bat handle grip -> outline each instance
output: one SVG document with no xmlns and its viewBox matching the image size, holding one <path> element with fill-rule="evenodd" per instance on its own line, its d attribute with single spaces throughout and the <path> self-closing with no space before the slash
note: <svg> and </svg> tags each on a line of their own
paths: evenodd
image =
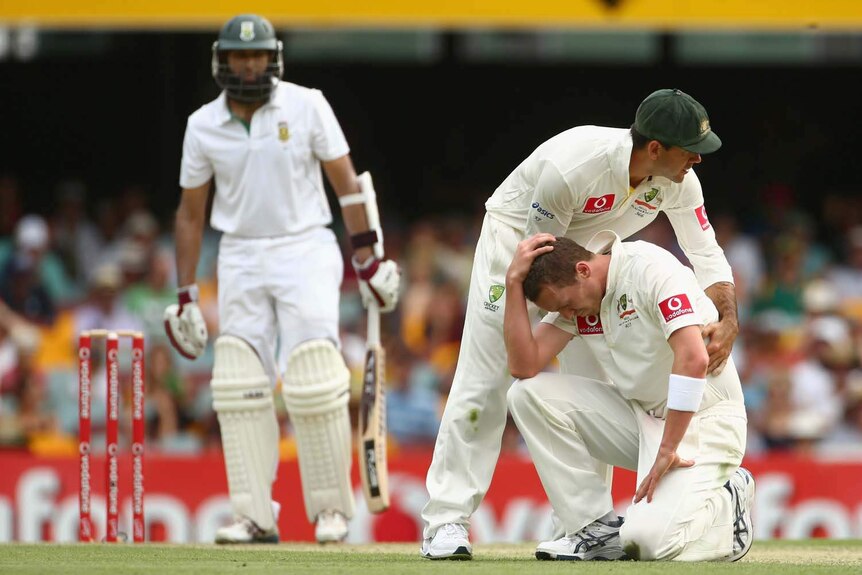
<svg viewBox="0 0 862 575">
<path fill-rule="evenodd" d="M 367 312 L 367 343 L 368 347 L 380 345 L 380 312 L 378 304 L 375 302 L 371 302 L 368 307 Z"/>
</svg>

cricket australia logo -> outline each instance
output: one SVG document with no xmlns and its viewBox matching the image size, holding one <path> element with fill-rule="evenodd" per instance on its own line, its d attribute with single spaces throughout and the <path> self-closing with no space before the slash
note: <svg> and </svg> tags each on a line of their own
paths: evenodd
<svg viewBox="0 0 862 575">
<path fill-rule="evenodd" d="M 618 299 L 617 306 L 617 312 L 620 319 L 621 320 L 619 324 L 622 327 L 629 327 L 630 323 L 639 317 L 632 298 L 629 294 L 624 294 Z"/>
<path fill-rule="evenodd" d="M 242 21 L 241 24 L 241 28 L 239 37 L 241 41 L 247 42 L 251 41 L 255 39 L 254 22 L 252 21 Z"/>
<path fill-rule="evenodd" d="M 661 189 L 656 187 L 651 187 L 648 191 L 643 194 L 643 199 L 635 199 L 631 207 L 635 210 L 637 216 L 641 217 L 652 216 L 656 215 L 658 208 L 661 203 Z"/>
<path fill-rule="evenodd" d="M 500 306 L 495 304 L 502 296 L 506 288 L 503 285 L 495 284 L 489 288 L 488 302 L 484 302 L 484 307 L 488 310 L 494 312 L 499 310 Z"/>
</svg>

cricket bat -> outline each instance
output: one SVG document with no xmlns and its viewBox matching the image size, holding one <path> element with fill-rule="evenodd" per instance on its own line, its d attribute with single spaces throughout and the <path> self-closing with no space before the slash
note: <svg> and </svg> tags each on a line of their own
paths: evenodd
<svg viewBox="0 0 862 575">
<path fill-rule="evenodd" d="M 367 349 L 359 411 L 358 434 L 358 448 L 362 489 L 369 509 L 373 513 L 380 513 L 389 507 L 387 452 L 386 437 L 387 433 L 384 377 L 385 373 L 385 353 L 380 340 L 380 309 L 376 302 L 371 302 L 367 307 Z M 374 230 L 377 234 L 377 241 L 373 247 L 375 257 L 382 260 L 384 255 L 382 230 L 380 224 L 375 191 L 370 173 L 364 172 L 357 178 L 364 202 L 369 230 Z"/>
<path fill-rule="evenodd" d="M 380 342 L 380 312 L 376 303 L 368 306 L 368 327 L 366 356 L 359 413 L 358 436 L 358 446 L 361 483 L 369 511 L 379 513 L 386 510 L 390 503 L 388 487 L 386 407 L 384 383 L 385 365 L 385 351 Z"/>
</svg>

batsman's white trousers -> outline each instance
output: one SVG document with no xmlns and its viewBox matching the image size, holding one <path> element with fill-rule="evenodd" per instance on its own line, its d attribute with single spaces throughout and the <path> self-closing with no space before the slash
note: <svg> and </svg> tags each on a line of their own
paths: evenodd
<svg viewBox="0 0 862 575">
<path fill-rule="evenodd" d="M 241 238 L 224 234 L 220 240 L 218 264 L 218 292 L 220 332 L 240 337 L 256 350 L 271 381 L 275 383 L 287 364 L 287 358 L 294 347 L 304 341 L 315 339 L 329 339 L 339 347 L 339 297 L 343 271 L 343 260 L 334 234 L 329 228 L 317 228 L 300 235 L 265 238 Z"/>
<path fill-rule="evenodd" d="M 224 234 L 220 240 L 218 266 L 218 293 L 220 332 L 241 338 L 253 347 L 272 385 L 278 380 L 278 374 L 284 372 L 290 352 L 299 344 L 307 340 L 329 339 L 338 347 L 339 292 L 343 274 L 343 263 L 335 235 L 328 228 L 318 228 L 300 235 L 269 238 L 241 238 Z M 248 473 L 249 477 L 268 483 L 252 488 L 269 492 L 276 478 L 278 455 L 278 429 L 274 424 L 271 429 L 258 426 L 256 433 L 268 433 L 255 440 L 261 445 L 271 446 L 273 466 L 270 473 Z M 250 517 L 266 528 L 278 517 Z M 222 428 L 223 442 L 230 441 Z"/>
<path fill-rule="evenodd" d="M 637 402 L 627 400 L 609 383 L 568 375 L 544 373 L 530 379 L 515 382 L 508 393 L 508 405 L 527 445 L 551 504 L 568 533 L 573 533 L 614 509 L 610 492 L 601 475 L 595 472 L 594 458 L 612 465 L 637 471 L 637 486 L 649 472 L 655 460 L 664 430 L 664 420 L 646 413 Z M 620 535 L 624 549 L 642 560 L 665 560 L 700 561 L 724 558 L 732 552 L 733 514 L 729 492 L 723 487 L 741 463 L 746 439 L 746 417 L 741 398 L 721 401 L 695 414 L 677 452 L 681 457 L 695 461 L 694 467 L 671 470 L 660 481 L 649 504 L 645 499 L 628 507 Z M 733 365 L 728 365 L 720 377 L 737 377 Z"/>
<path fill-rule="evenodd" d="M 469 524 L 469 519 L 478 507 L 489 487 L 500 451 L 502 436 L 507 418 L 506 393 L 512 381 L 507 365 L 507 356 L 503 334 L 503 321 L 505 294 L 491 286 L 505 286 L 505 275 L 519 241 L 523 240 L 523 233 L 486 214 L 474 257 L 465 321 L 457 366 L 436 442 L 433 458 L 425 483 L 431 497 L 421 513 L 425 523 L 424 537 L 431 537 L 441 525 L 448 523 Z M 560 360 L 561 370 L 597 379 L 605 377 L 588 348 L 576 339 L 566 349 Z M 539 321 L 538 308 L 528 303 L 531 320 Z"/>
</svg>

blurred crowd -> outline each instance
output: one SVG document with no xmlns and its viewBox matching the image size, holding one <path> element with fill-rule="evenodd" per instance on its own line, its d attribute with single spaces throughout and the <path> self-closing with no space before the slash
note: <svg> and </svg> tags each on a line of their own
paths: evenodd
<svg viewBox="0 0 862 575">
<path fill-rule="evenodd" d="M 22 210 L 25 191 L 13 176 L 0 176 L 0 447 L 53 455 L 76 454 L 78 421 L 77 336 L 83 330 L 97 328 L 142 330 L 146 339 L 146 408 L 148 449 L 168 454 L 190 454 L 218 448 L 219 435 L 209 389 L 213 346 L 196 362 L 185 360 L 169 345 L 162 326 L 164 308 L 175 301 L 175 268 L 170 214 L 160 219 L 150 204 L 155 195 L 143 187 L 129 186 L 110 198 L 91 201 L 85 183 L 71 180 L 58 183 L 52 206 L 36 214 Z M 749 417 L 749 454 L 776 451 L 862 455 L 862 198 L 849 194 L 825 194 L 816 214 L 802 209 L 795 191 L 785 185 L 770 185 L 753 204 L 759 209 L 709 213 L 710 220 L 734 270 L 740 314 L 740 331 L 733 357 L 741 376 Z M 403 266 L 403 290 L 398 310 L 383 317 L 389 434 L 393 450 L 433 446 L 457 359 L 473 253 L 483 213 L 468 216 L 434 215 L 411 222 L 385 221 L 387 255 Z M 346 265 L 341 304 L 342 350 L 352 373 L 353 407 L 357 405 L 365 350 L 365 317 L 351 265 Z M 202 308 L 212 337 L 218 332 L 216 259 L 219 235 L 207 229 L 197 273 Z M 93 428 L 97 445 L 105 423 L 104 343 L 93 343 Z M 658 243 L 684 260 L 667 219 L 662 217 L 634 238 Z M 128 442 L 130 342 L 120 342 L 124 439 Z M 279 398 L 276 403 L 283 432 L 282 456 L 295 455 L 289 418 Z M 511 420 L 503 439 L 503 451 L 524 451 L 520 437 Z M 343 229 L 336 225 L 346 255 Z"/>
</svg>

